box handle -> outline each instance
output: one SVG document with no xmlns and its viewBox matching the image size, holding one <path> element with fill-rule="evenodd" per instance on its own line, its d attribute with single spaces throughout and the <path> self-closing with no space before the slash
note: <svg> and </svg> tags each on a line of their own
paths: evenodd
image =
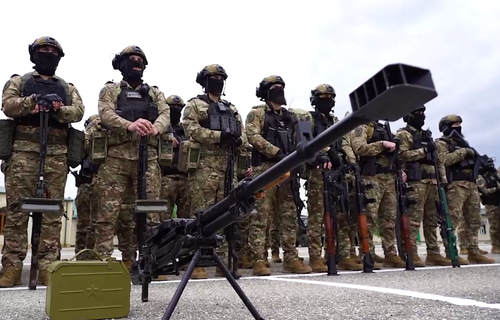
<svg viewBox="0 0 500 320">
<path fill-rule="evenodd" d="M 85 252 L 89 251 L 93 253 L 94 253 L 94 254 L 99 260 L 104 261 L 97 252 L 91 249 L 83 249 L 81 250 L 74 256 L 70 259 L 68 260 L 70 261 L 74 260 L 76 257 Z"/>
</svg>

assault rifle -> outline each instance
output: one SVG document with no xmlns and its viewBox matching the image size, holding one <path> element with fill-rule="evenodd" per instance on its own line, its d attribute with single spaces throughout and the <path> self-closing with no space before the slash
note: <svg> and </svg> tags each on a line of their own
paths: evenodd
<svg viewBox="0 0 500 320">
<path fill-rule="evenodd" d="M 180 274 L 180 268 L 189 265 L 162 319 L 166 320 L 170 318 L 195 267 L 200 266 L 202 262 L 207 266 L 218 266 L 251 313 L 255 319 L 263 319 L 244 293 L 214 250 L 220 243 L 222 238 L 216 235 L 217 231 L 247 217 L 254 208 L 256 197 L 262 197 L 264 191 L 281 182 L 288 173 L 302 163 L 309 160 L 313 155 L 362 124 L 381 119 L 394 121 L 415 110 L 437 96 L 429 70 L 397 64 L 387 66 L 350 95 L 353 113 L 338 122 L 312 140 L 299 143 L 295 151 L 255 178 L 244 178 L 226 197 L 203 212 L 196 212 L 196 219 L 170 219 L 148 230 L 143 253 L 133 268 L 134 276 L 144 281 L 150 281 L 152 275 Z M 148 288 L 143 285 L 143 290 Z"/>
<path fill-rule="evenodd" d="M 446 192 L 441 182 L 441 178 L 438 165 L 437 149 L 431 154 L 431 158 L 434 164 L 434 169 L 436 178 L 438 195 L 438 200 L 436 200 L 436 206 L 439 217 L 440 230 L 441 238 L 446 241 L 448 251 L 452 264 L 452 268 L 460 267 L 459 257 L 456 244 L 457 240 L 455 235 L 452 221 L 450 216 Z M 432 133 L 430 130 L 426 130 L 423 135 L 424 141 L 429 144 L 434 143 L 432 137 Z"/>
<path fill-rule="evenodd" d="M 373 184 L 366 184 L 361 178 L 360 167 L 354 163 L 351 167 L 355 180 L 354 184 L 355 190 L 355 195 L 356 203 L 355 208 L 356 212 L 355 213 L 357 217 L 358 233 L 360 239 L 360 243 L 362 255 L 363 269 L 363 273 L 372 273 L 374 268 L 374 257 L 371 255 L 369 241 L 369 236 L 366 209 L 366 204 L 375 202 L 376 200 L 371 198 L 367 198 L 365 194 L 366 190 L 373 188 Z"/>
<path fill-rule="evenodd" d="M 50 191 L 47 188 L 45 180 L 45 163 L 47 155 L 48 131 L 49 114 L 52 109 L 52 101 L 41 99 L 36 102 L 37 104 L 44 107 L 39 109 L 40 123 L 39 129 L 40 139 L 40 152 L 39 170 L 35 194 L 35 198 L 20 198 L 18 203 L 20 211 L 30 214 L 32 218 L 31 251 L 31 261 L 29 281 L 29 290 L 35 290 L 37 286 L 38 257 L 37 257 L 40 241 L 42 222 L 42 216 L 44 213 L 59 214 L 64 212 L 62 203 L 62 199 L 51 199 Z"/>
<path fill-rule="evenodd" d="M 389 141 L 395 143 L 396 147 L 392 157 L 391 169 L 396 170 L 396 179 L 395 184 L 398 200 L 398 210 L 396 218 L 396 233 L 398 252 L 400 256 L 406 263 L 406 270 L 415 270 L 415 267 L 413 257 L 413 243 L 411 237 L 411 228 L 410 219 L 407 208 L 411 205 L 416 204 L 415 200 L 407 198 L 407 192 L 413 190 L 413 187 L 404 182 L 402 176 L 403 171 L 399 159 L 399 147 L 400 143 L 399 139 L 393 136 L 390 126 L 390 124 L 387 120 L 384 125 Z M 404 243 L 404 249 L 401 243 L 402 240 Z"/>
</svg>

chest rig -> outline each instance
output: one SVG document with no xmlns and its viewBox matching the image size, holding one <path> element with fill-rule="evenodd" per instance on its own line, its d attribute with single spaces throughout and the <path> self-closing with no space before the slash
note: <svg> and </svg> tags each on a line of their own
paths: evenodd
<svg viewBox="0 0 500 320">
<path fill-rule="evenodd" d="M 205 128 L 216 131 L 226 132 L 231 133 L 236 136 L 241 136 L 241 124 L 236 117 L 236 113 L 232 110 L 228 101 L 222 100 L 217 102 L 211 101 L 207 95 L 200 95 L 196 97 L 205 102 L 209 105 L 207 113 L 208 113 L 208 118 L 200 120 L 200 125 Z"/>
<path fill-rule="evenodd" d="M 281 109 L 281 114 L 276 113 L 271 109 L 266 111 L 264 118 L 263 135 L 264 139 L 280 149 L 283 154 L 287 155 L 293 152 L 295 148 L 295 141 L 293 133 L 293 127 L 292 116 L 290 112 L 284 108 Z M 270 160 L 264 155 L 259 153 L 262 162 L 266 162 Z"/>
<path fill-rule="evenodd" d="M 407 175 L 407 181 L 420 181 L 423 179 L 431 179 L 435 178 L 435 172 L 428 172 L 422 169 L 421 165 L 435 166 L 430 153 L 426 153 L 426 157 L 415 161 L 406 161 L 405 164 Z M 408 126 L 402 129 L 406 131 L 412 135 L 412 142 L 413 140 L 412 150 L 417 150 L 426 147 L 429 142 L 421 130 L 417 130 Z"/>
<path fill-rule="evenodd" d="M 120 84 L 121 91 L 117 98 L 116 111 L 121 117 L 129 121 L 133 122 L 141 118 L 154 122 L 158 116 L 158 106 L 153 101 L 149 93 L 150 87 L 146 84 L 142 84 L 138 90 L 129 88 L 127 84 L 122 81 Z"/>
<path fill-rule="evenodd" d="M 360 157 L 359 161 L 359 165 L 361 170 L 361 174 L 368 176 L 373 176 L 377 174 L 386 173 L 392 173 L 392 170 L 388 167 L 383 167 L 377 163 L 377 158 L 387 156 L 382 153 L 378 155 L 373 157 Z M 373 143 L 379 141 L 387 141 L 391 138 L 388 136 L 384 126 L 379 123 L 374 124 L 374 128 L 372 136 L 368 138 L 367 142 L 368 144 Z"/>
</svg>

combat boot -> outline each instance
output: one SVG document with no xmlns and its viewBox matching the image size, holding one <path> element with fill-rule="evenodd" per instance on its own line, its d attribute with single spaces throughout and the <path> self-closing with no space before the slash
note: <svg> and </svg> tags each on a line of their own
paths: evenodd
<svg viewBox="0 0 500 320">
<path fill-rule="evenodd" d="M 270 268 L 270 263 L 268 259 L 268 257 L 269 256 L 265 255 L 263 260 L 267 268 Z"/>
<path fill-rule="evenodd" d="M 374 254 L 373 257 L 374 257 L 374 261 L 377 263 L 384 263 L 384 261 L 385 259 L 380 256 L 379 256 L 376 254 Z"/>
<path fill-rule="evenodd" d="M 208 274 L 205 269 L 201 267 L 196 267 L 198 268 L 195 268 L 191 276 L 191 279 L 206 279 L 208 278 Z"/>
<path fill-rule="evenodd" d="M 413 258 L 414 266 L 417 267 L 426 267 L 426 265 L 417 254 L 413 254 Z"/>
<path fill-rule="evenodd" d="M 355 263 L 359 264 L 363 263 L 362 262 L 361 258 L 354 253 L 355 254 L 351 253 L 350 255 L 350 259 L 354 261 Z M 361 255 L 362 257 L 362 254 Z"/>
<path fill-rule="evenodd" d="M 359 271 L 363 269 L 363 265 L 359 263 L 358 263 L 353 259 L 349 257 L 350 258 L 345 258 L 341 259 L 337 265 L 338 269 L 340 270 Z"/>
<path fill-rule="evenodd" d="M 484 250 L 480 249 L 479 250 L 480 254 L 483 255 L 488 254 L 488 252 Z"/>
<path fill-rule="evenodd" d="M 21 280 L 21 276 L 22 272 L 23 271 L 12 268 L 4 268 L 2 272 L 2 275 L 0 279 L 0 288 L 6 288 L 11 287 L 22 284 Z"/>
<path fill-rule="evenodd" d="M 406 267 L 406 263 L 397 255 L 391 254 L 390 255 L 386 255 L 384 260 L 383 265 L 385 267 L 404 268 Z"/>
<path fill-rule="evenodd" d="M 245 269 L 252 269 L 253 265 L 253 264 L 249 259 L 247 255 L 242 255 L 238 260 L 238 268 Z"/>
<path fill-rule="evenodd" d="M 271 271 L 269 267 L 267 267 L 264 260 L 257 260 L 257 261 L 253 263 L 253 275 L 258 276 L 269 276 L 271 273 Z"/>
<path fill-rule="evenodd" d="M 467 260 L 472 264 L 491 264 L 495 263 L 495 260 L 494 259 L 490 259 L 483 255 L 479 253 L 475 253 L 469 252 Z"/>
<path fill-rule="evenodd" d="M 277 252 L 272 252 L 272 262 L 275 263 L 282 263 L 282 260 L 279 255 L 279 251 Z"/>
<path fill-rule="evenodd" d="M 440 254 L 436 253 L 428 253 L 426 258 L 425 263 L 430 266 L 451 266 L 451 260 L 444 257 Z"/>
<path fill-rule="evenodd" d="M 493 244 L 491 251 L 492 254 L 500 254 L 500 246 L 494 245 Z"/>
<path fill-rule="evenodd" d="M 324 259 L 321 258 L 321 256 L 312 256 L 311 258 L 310 256 L 309 266 L 311 267 L 312 271 L 312 272 L 319 273 L 327 272 L 328 270 L 328 268 L 326 264 Z"/>
<path fill-rule="evenodd" d="M 468 252 L 467 248 L 463 247 L 460 247 L 459 254 L 466 255 L 468 254 Z"/>
<path fill-rule="evenodd" d="M 48 279 L 47 270 L 39 270 L 38 272 L 37 281 L 37 285 L 42 285 L 47 286 L 48 282 Z"/>
<path fill-rule="evenodd" d="M 311 267 L 306 265 L 301 261 L 297 258 L 297 259 L 287 261 L 285 260 L 283 264 L 283 272 L 293 273 L 300 274 L 305 274 L 313 272 Z"/>
</svg>

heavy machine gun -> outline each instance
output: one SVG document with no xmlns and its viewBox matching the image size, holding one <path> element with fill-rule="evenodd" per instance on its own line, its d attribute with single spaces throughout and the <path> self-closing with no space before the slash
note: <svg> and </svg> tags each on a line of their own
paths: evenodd
<svg viewBox="0 0 500 320">
<path fill-rule="evenodd" d="M 349 95 L 354 112 L 309 141 L 303 141 L 296 146 L 296 150 L 262 174 L 254 178 L 245 178 L 222 200 L 203 212 L 197 212 L 195 219 L 170 219 L 158 226 L 150 229 L 146 234 L 143 254 L 132 270 L 141 281 L 150 281 L 151 276 L 175 274 L 179 276 L 181 267 L 189 265 L 162 319 L 170 319 L 192 273 L 196 266 L 218 266 L 255 319 L 263 319 L 244 293 L 214 250 L 220 243 L 222 238 L 216 235 L 217 231 L 225 228 L 250 214 L 254 208 L 255 198 L 264 196 L 265 191 L 279 182 L 300 164 L 313 158 L 317 152 L 331 144 L 360 125 L 381 119 L 394 121 L 415 110 L 425 103 L 437 96 L 429 70 L 401 64 L 388 65 Z M 143 290 L 148 288 L 143 285 Z"/>
</svg>

